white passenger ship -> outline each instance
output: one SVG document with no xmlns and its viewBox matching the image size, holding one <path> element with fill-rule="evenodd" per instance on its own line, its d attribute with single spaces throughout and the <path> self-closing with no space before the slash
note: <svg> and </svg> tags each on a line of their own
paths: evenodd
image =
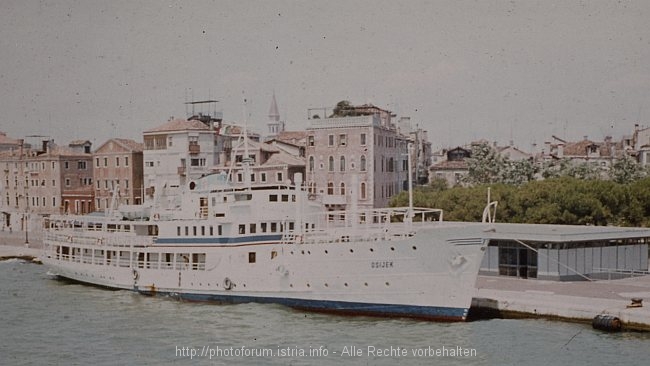
<svg viewBox="0 0 650 366">
<path fill-rule="evenodd" d="M 230 303 L 254 302 L 283 304 L 294 308 L 337 313 L 413 317 L 447 321 L 465 321 L 475 289 L 475 282 L 487 242 L 484 231 L 487 224 L 444 222 L 441 210 L 399 208 L 329 212 L 299 184 L 251 187 L 239 187 L 226 181 L 225 175 L 213 174 L 192 183 L 180 197 L 181 203 L 174 209 L 151 208 L 150 212 L 121 211 L 105 216 L 52 216 L 46 221 L 44 262 L 56 276 L 104 287 L 130 290 L 149 295 L 165 295 L 185 300 Z M 298 174 L 295 182 L 303 181 Z"/>
</svg>

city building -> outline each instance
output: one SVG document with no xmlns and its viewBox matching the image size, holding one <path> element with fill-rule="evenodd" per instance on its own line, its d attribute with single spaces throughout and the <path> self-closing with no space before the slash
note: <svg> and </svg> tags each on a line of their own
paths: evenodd
<svg viewBox="0 0 650 366">
<path fill-rule="evenodd" d="M 215 138 L 216 132 L 213 126 L 199 119 L 173 119 L 162 125 L 143 132 L 144 146 L 143 156 L 144 164 L 144 176 L 145 200 L 153 199 L 155 190 L 165 189 L 170 196 L 178 193 L 178 189 L 193 180 L 207 174 L 217 161 L 217 154 L 215 150 Z"/>
<path fill-rule="evenodd" d="M 441 151 L 446 155 L 446 159 L 442 159 L 438 158 L 439 162 L 435 163 L 429 167 L 429 181 L 438 180 L 444 180 L 449 188 L 458 185 L 462 186 L 467 184 L 463 181 L 469 171 L 469 167 L 466 161 L 467 158 L 471 157 L 471 150 L 460 147 L 455 148 L 447 151 Z"/>
<path fill-rule="evenodd" d="M 225 164 L 215 168 L 217 172 L 231 173 L 233 183 L 239 184 L 261 185 L 294 183 L 293 180 L 295 173 L 300 173 L 305 174 L 305 163 L 304 158 L 294 156 L 275 146 L 257 141 L 249 140 L 245 143 L 241 140 L 233 147 L 232 154 L 232 158 L 225 162 Z M 251 174 L 246 178 L 246 173 L 243 168 L 246 155 L 248 159 L 249 168 L 247 173 Z"/>
<path fill-rule="evenodd" d="M 53 214 L 67 213 L 74 214 L 85 214 L 93 211 L 93 171 L 91 154 L 78 151 L 75 147 L 56 146 L 52 141 L 44 141 L 41 149 L 29 149 L 24 146 L 0 153 L 0 166 L 2 170 L 2 178 L 0 210 L 3 214 L 2 226 L 17 230 L 24 230 L 32 223 L 38 222 L 39 218 Z"/>
<path fill-rule="evenodd" d="M 24 146 L 24 148 L 29 148 L 30 146 L 19 139 L 15 139 L 10 137 L 8 137 L 6 133 L 2 131 L 0 131 L 0 151 L 8 151 L 14 149 L 18 149 L 22 146 Z"/>
<path fill-rule="evenodd" d="M 408 137 L 401 135 L 395 125 L 391 123 L 392 113 L 372 105 L 352 106 L 345 102 L 340 102 L 328 118 L 322 118 L 318 115 L 313 115 L 309 120 L 305 153 L 307 161 L 306 179 L 310 192 L 321 196 L 324 204 L 331 210 L 344 210 L 354 203 L 359 209 L 368 208 L 388 207 L 389 199 L 408 187 Z M 323 113 L 327 116 L 327 109 L 322 109 Z"/>
<path fill-rule="evenodd" d="M 95 184 L 94 189 L 95 207 L 96 211 L 106 211 L 112 203 L 119 204 L 141 204 L 143 200 L 143 144 L 130 139 L 112 138 L 105 142 L 93 153 L 94 167 L 94 178 Z"/>
<path fill-rule="evenodd" d="M 285 121 L 281 121 L 276 99 L 275 94 L 273 94 L 271 104 L 269 110 L 267 126 L 267 136 L 266 140 L 272 139 L 276 137 L 285 130 Z"/>
<path fill-rule="evenodd" d="M 398 130 L 401 134 L 409 137 L 413 144 L 413 161 L 415 172 L 415 184 L 424 185 L 429 182 L 429 173 L 428 169 L 432 162 L 432 146 L 428 139 L 428 135 L 427 131 L 420 128 L 416 125 L 413 129 L 410 117 L 401 117 L 398 122 Z"/>
</svg>

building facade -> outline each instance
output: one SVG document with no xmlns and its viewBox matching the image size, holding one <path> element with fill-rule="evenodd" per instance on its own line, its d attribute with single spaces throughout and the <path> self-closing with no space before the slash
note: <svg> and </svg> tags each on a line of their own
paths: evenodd
<svg viewBox="0 0 650 366">
<path fill-rule="evenodd" d="M 112 138 L 105 142 L 93 153 L 94 169 L 94 188 L 95 208 L 98 212 L 107 210 L 113 202 L 117 204 L 142 204 L 144 195 L 143 170 L 143 144 L 130 139 Z"/>
<path fill-rule="evenodd" d="M 143 132 L 144 142 L 144 149 L 143 153 L 144 167 L 143 172 L 144 176 L 145 200 L 153 199 L 155 190 L 165 189 L 172 195 L 181 187 L 193 180 L 207 174 L 217 161 L 215 149 L 215 136 L 216 132 L 213 127 L 199 120 L 174 119 L 158 127 Z"/>
<path fill-rule="evenodd" d="M 43 150 L 29 149 L 24 147 L 0 153 L 0 166 L 2 170 L 2 182 L 0 210 L 3 214 L 2 227 L 18 230 L 25 230 L 29 223 L 38 222 L 39 218 L 53 214 L 85 214 L 93 211 L 93 170 L 91 154 L 81 152 L 69 147 L 58 146 L 51 142 L 43 143 Z"/>
<path fill-rule="evenodd" d="M 356 108 L 356 113 L 348 113 L 345 117 L 333 116 L 329 118 L 310 118 L 307 133 L 307 143 L 305 148 L 306 164 L 306 180 L 311 193 L 321 196 L 324 204 L 331 210 L 342 210 L 354 203 L 359 209 L 387 207 L 391 198 L 406 188 L 408 180 L 408 138 L 398 133 L 391 121 L 391 112 L 372 106 L 366 105 Z"/>
<path fill-rule="evenodd" d="M 439 158 L 437 163 L 435 163 L 429 167 L 429 181 L 438 180 L 444 180 L 448 187 L 458 186 L 462 186 L 466 185 L 465 178 L 468 175 L 469 169 L 466 159 L 471 157 L 471 150 L 460 147 L 455 148 L 447 151 L 443 151 L 446 157 L 445 159 Z"/>
</svg>

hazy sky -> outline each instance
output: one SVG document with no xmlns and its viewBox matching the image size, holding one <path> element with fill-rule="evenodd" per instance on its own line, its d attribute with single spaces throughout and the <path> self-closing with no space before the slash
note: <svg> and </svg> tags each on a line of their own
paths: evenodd
<svg viewBox="0 0 650 366">
<path fill-rule="evenodd" d="M 273 91 L 288 129 L 305 129 L 308 107 L 331 107 L 344 98 L 355 104 L 370 102 L 413 120 L 428 131 L 435 147 L 458 145 L 480 137 L 505 143 L 512 139 L 523 148 L 549 139 L 552 134 L 576 140 L 587 134 L 592 139 L 630 134 L 635 123 L 650 126 L 650 1 L 319 1 L 71 1 L 1 0 L 0 9 L 0 128 L 13 137 L 37 134 L 48 135 L 60 143 L 82 138 L 94 141 L 96 147 L 110 137 L 142 138 L 141 131 L 163 124 L 171 116 L 184 117 L 186 97 L 218 99 L 226 121 L 243 120 L 243 96 L 248 99 L 249 126 L 263 133 Z"/>
</svg>

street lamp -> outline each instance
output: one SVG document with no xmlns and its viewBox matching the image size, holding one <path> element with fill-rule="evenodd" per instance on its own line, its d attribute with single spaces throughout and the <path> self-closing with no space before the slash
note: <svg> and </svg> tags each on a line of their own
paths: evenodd
<svg viewBox="0 0 650 366">
<path fill-rule="evenodd" d="M 28 233 L 28 228 L 29 208 L 29 196 L 26 196 L 26 213 L 24 214 L 25 230 L 25 244 L 27 245 L 29 244 Z"/>
</svg>

